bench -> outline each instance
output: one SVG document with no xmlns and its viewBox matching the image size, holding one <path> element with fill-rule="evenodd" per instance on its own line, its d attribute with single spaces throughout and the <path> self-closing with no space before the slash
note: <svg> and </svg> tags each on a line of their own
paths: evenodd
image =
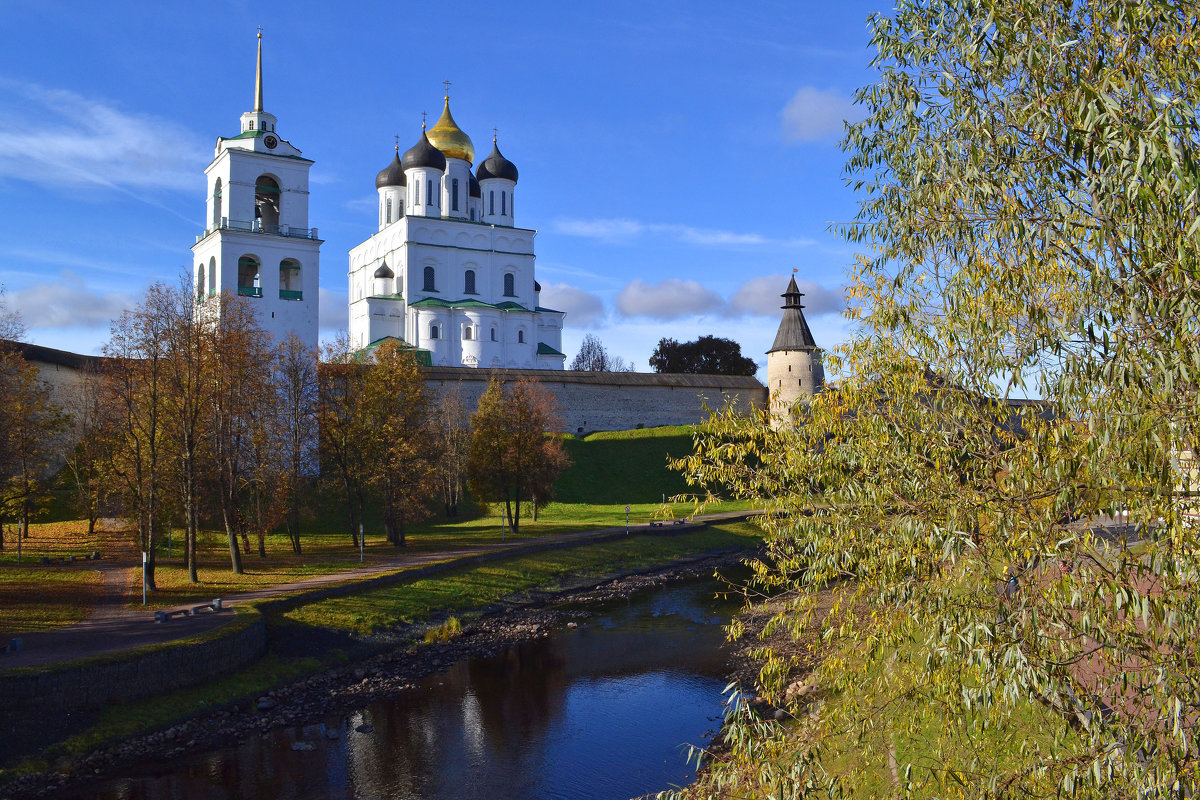
<svg viewBox="0 0 1200 800">
<path fill-rule="evenodd" d="M 223 608 L 223 602 L 221 598 L 217 598 L 212 601 L 194 606 L 191 610 L 193 615 L 203 612 L 220 612 Z"/>
<path fill-rule="evenodd" d="M 192 612 L 188 609 L 177 609 L 168 611 L 158 610 L 154 612 L 155 623 L 164 623 L 177 617 L 183 617 L 190 616 Z"/>
<path fill-rule="evenodd" d="M 650 527 L 660 527 L 665 523 L 658 521 L 651 521 L 649 524 Z"/>
<path fill-rule="evenodd" d="M 672 524 L 678 525 L 687 524 L 689 520 L 683 519 L 674 519 Z"/>
</svg>

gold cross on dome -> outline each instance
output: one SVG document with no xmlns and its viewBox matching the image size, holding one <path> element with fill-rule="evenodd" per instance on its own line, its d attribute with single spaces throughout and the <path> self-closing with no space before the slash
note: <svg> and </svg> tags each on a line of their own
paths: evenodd
<svg viewBox="0 0 1200 800">
<path fill-rule="evenodd" d="M 448 79 L 443 81 L 445 97 L 448 98 L 449 87 L 453 84 Z"/>
<path fill-rule="evenodd" d="M 498 132 L 498 128 L 494 126 L 493 131 L 493 142 L 495 143 L 497 140 Z"/>
</svg>

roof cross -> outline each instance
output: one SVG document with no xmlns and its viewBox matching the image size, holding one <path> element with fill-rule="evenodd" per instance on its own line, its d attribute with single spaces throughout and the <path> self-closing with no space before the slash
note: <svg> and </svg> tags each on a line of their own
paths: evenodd
<svg viewBox="0 0 1200 800">
<path fill-rule="evenodd" d="M 422 111 L 422 127 L 423 131 L 424 131 L 426 127 L 427 113 L 428 112 Z"/>
<path fill-rule="evenodd" d="M 399 142 L 399 136 L 398 134 L 394 136 L 395 144 L 395 148 L 398 153 L 399 146 L 398 148 Z"/>
<path fill-rule="evenodd" d="M 453 84 L 448 80 L 444 80 L 443 83 L 444 87 L 444 91 L 446 99 L 448 98 L 449 87 Z"/>
<path fill-rule="evenodd" d="M 498 134 L 498 129 L 497 127 L 493 127 L 493 142 L 496 143 Z"/>
</svg>

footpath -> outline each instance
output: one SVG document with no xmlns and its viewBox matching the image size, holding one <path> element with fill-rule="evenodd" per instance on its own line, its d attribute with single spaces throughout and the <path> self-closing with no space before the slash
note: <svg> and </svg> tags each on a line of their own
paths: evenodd
<svg viewBox="0 0 1200 800">
<path fill-rule="evenodd" d="M 468 563 L 475 557 L 499 553 L 514 555 L 556 547 L 608 540 L 626 534 L 641 534 L 659 530 L 681 531 L 702 524 L 744 518 L 758 512 L 737 511 L 698 516 L 685 525 L 654 523 L 615 527 L 507 542 L 496 542 L 452 550 L 405 554 L 367 566 L 312 577 L 221 597 L 221 610 L 185 614 L 200 604 L 194 602 L 163 609 L 170 618 L 164 622 L 156 622 L 155 612 L 128 607 L 131 583 L 137 579 L 138 566 L 127 562 L 99 565 L 103 589 L 89 616 L 71 626 L 57 630 L 21 634 L 22 647 L 19 652 L 0 655 L 0 670 L 60 663 L 187 638 L 218 628 L 232 621 L 237 606 L 281 596 L 363 581 L 400 570 L 412 569 L 438 562 L 455 561 Z"/>
</svg>

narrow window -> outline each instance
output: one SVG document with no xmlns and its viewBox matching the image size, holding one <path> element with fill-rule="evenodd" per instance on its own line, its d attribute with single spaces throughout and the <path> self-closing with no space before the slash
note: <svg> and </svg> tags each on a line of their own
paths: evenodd
<svg viewBox="0 0 1200 800">
<path fill-rule="evenodd" d="M 504 296 L 515 296 L 514 287 L 514 276 L 510 273 L 506 273 L 504 276 Z"/>
<path fill-rule="evenodd" d="M 494 190 L 489 190 L 489 214 L 495 214 L 494 203 Z"/>
<path fill-rule="evenodd" d="M 497 341 L 497 332 L 495 327 L 492 327 L 490 332 L 491 336 L 490 337 L 493 342 Z"/>
<path fill-rule="evenodd" d="M 506 206 L 506 192 L 502 190 L 502 204 L 501 215 L 507 215 Z"/>
<path fill-rule="evenodd" d="M 253 120 L 249 121 L 249 130 L 254 130 L 255 128 L 255 123 Z"/>
<path fill-rule="evenodd" d="M 452 210 L 456 211 L 459 210 L 459 179 L 456 178 L 452 180 L 452 190 L 451 194 L 452 204 Z"/>
<path fill-rule="evenodd" d="M 518 342 L 520 343 L 524 343 L 525 341 L 524 335 L 524 331 L 519 329 L 518 334 Z"/>
<path fill-rule="evenodd" d="M 427 182 L 427 186 L 426 203 L 431 206 L 435 204 L 434 191 L 433 193 L 432 181 L 430 178 Z"/>
<path fill-rule="evenodd" d="M 216 228 L 220 227 L 223 214 L 223 202 L 222 181 L 218 176 L 214 184 L 213 203 L 213 212 L 212 227 Z"/>
<path fill-rule="evenodd" d="M 464 327 L 464 334 L 463 336 L 464 340 L 472 340 L 472 326 L 468 325 Z"/>
<path fill-rule="evenodd" d="M 436 291 L 435 286 L 435 271 L 433 267 L 428 266 L 424 268 L 423 277 L 424 275 L 424 291 Z"/>
<path fill-rule="evenodd" d="M 419 187 L 420 186 L 419 181 L 414 181 L 413 186 L 413 205 L 416 206 L 420 204 Z"/>
<path fill-rule="evenodd" d="M 386 201 L 386 222 L 389 223 L 392 221 L 392 200 L 389 196 Z"/>
<path fill-rule="evenodd" d="M 467 270 L 465 274 L 464 289 L 464 294 L 476 294 L 476 278 L 474 270 Z"/>
<path fill-rule="evenodd" d="M 430 338 L 435 340 L 439 338 L 439 328 L 436 324 L 430 326 Z"/>
<path fill-rule="evenodd" d="M 205 267 L 203 263 L 198 265 L 196 283 L 196 290 L 197 300 L 203 300 L 205 288 Z"/>
</svg>

